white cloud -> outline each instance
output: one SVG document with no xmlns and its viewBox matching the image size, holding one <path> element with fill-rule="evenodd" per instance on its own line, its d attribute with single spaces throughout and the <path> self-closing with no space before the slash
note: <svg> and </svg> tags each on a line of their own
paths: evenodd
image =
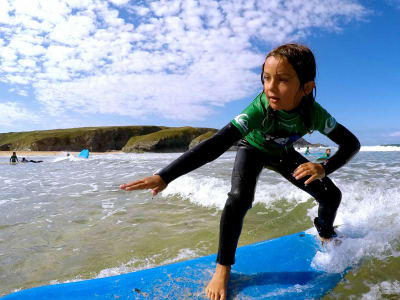
<svg viewBox="0 0 400 300">
<path fill-rule="evenodd" d="M 58 42 L 61 44 L 66 44 L 72 46 L 79 46 L 80 42 L 84 40 L 96 29 L 94 24 L 94 20 L 88 16 L 69 16 L 67 20 L 63 22 L 56 25 L 53 29 L 49 35 L 50 40 L 54 43 Z"/>
<path fill-rule="evenodd" d="M 10 1 L 0 0 L 0 20 L 5 26 L 0 27 L 0 82 L 32 86 L 38 101 L 52 114 L 60 114 L 67 110 L 137 116 L 150 116 L 155 114 L 167 118 L 190 120 L 199 120 L 209 115 L 215 107 L 250 95 L 260 88 L 257 74 L 251 70 L 261 65 L 268 49 L 279 43 L 296 40 L 307 35 L 315 27 L 331 30 L 338 30 L 343 22 L 364 17 L 366 10 L 353 0 L 285 0 L 256 0 L 238 1 L 197 0 L 143 1 L 131 6 L 127 0 L 83 0 L 20 0 Z M 256 39 L 266 50 L 260 50 L 250 43 Z M 121 18 L 116 6 L 124 10 L 125 20 Z"/>
<path fill-rule="evenodd" d="M 124 5 L 130 2 L 128 1 L 130 0 L 110 0 L 108 1 L 115 5 L 119 6 Z"/>
<path fill-rule="evenodd" d="M 400 137 L 400 131 L 395 131 L 397 132 L 393 132 L 389 134 L 389 136 L 394 137 Z"/>
<path fill-rule="evenodd" d="M 393 6 L 399 9 L 400 9 L 400 0 L 385 0 L 385 2 L 389 5 Z"/>
<path fill-rule="evenodd" d="M 12 88 L 8 90 L 9 92 L 14 93 L 14 92 L 21 96 L 26 97 L 28 96 L 28 92 L 26 90 L 20 89 L 19 89 Z"/>
<path fill-rule="evenodd" d="M 24 121 L 22 122 L 27 122 L 38 123 L 40 119 L 37 115 L 33 114 L 20 104 L 16 102 L 0 102 L 0 125 L 3 126 L 12 128 L 13 127 L 17 127 L 19 122 Z"/>
</svg>

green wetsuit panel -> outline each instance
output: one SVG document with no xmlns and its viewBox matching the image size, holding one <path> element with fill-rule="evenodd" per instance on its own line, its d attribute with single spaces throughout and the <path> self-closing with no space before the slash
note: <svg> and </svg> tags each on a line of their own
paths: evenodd
<svg viewBox="0 0 400 300">
<path fill-rule="evenodd" d="M 276 111 L 274 118 L 269 117 L 266 113 L 268 106 L 268 101 L 264 93 L 261 93 L 253 100 L 251 104 L 247 107 L 237 116 L 231 121 L 233 125 L 237 127 L 247 141 L 253 146 L 266 153 L 279 155 L 284 150 L 293 147 L 293 143 L 308 132 L 305 126 L 301 116 L 298 111 L 291 112 L 287 112 L 283 110 Z M 327 136 L 337 125 L 336 120 L 323 108 L 315 101 L 311 114 L 311 130 L 317 130 Z"/>
</svg>

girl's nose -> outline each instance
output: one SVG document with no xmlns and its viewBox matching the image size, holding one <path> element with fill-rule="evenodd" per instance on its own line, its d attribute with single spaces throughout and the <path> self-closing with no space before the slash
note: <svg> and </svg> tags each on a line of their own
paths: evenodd
<svg viewBox="0 0 400 300">
<path fill-rule="evenodd" d="M 277 88 L 277 81 L 273 79 L 269 79 L 269 80 L 264 81 L 264 89 L 267 90 L 273 91 L 274 90 Z"/>
</svg>

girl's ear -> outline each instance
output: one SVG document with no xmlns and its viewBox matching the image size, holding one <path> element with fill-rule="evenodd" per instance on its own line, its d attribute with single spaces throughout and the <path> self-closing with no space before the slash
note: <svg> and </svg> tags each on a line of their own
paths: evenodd
<svg viewBox="0 0 400 300">
<path fill-rule="evenodd" d="M 304 90 L 305 95 L 310 95 L 308 94 L 312 93 L 313 90 L 315 86 L 315 82 L 313 81 L 308 81 L 304 86 L 303 92 Z"/>
</svg>

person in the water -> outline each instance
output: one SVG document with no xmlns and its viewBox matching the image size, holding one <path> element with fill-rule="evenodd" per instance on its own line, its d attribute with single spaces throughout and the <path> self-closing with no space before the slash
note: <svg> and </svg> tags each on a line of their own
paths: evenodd
<svg viewBox="0 0 400 300">
<path fill-rule="evenodd" d="M 310 154 L 310 151 L 308 146 L 307 146 L 304 154 L 306 155 Z"/>
<path fill-rule="evenodd" d="M 329 158 L 331 154 L 331 149 L 329 148 L 327 148 L 324 155 L 326 157 L 324 158 Z"/>
<path fill-rule="evenodd" d="M 15 163 L 19 163 L 19 160 L 16 154 L 16 152 L 13 152 L 12 156 L 10 158 L 10 163 L 15 164 Z"/>
<path fill-rule="evenodd" d="M 326 153 L 321 154 L 323 155 L 319 157 L 318 156 L 317 161 L 324 161 L 328 159 L 330 157 L 331 153 L 331 149 L 329 148 L 327 148 L 325 152 Z"/>
<path fill-rule="evenodd" d="M 274 49 L 267 56 L 261 71 L 263 90 L 242 112 L 212 137 L 188 151 L 152 176 L 121 185 L 120 188 L 127 191 L 143 189 L 151 189 L 154 196 L 167 187 L 171 181 L 217 158 L 240 139 L 232 174 L 231 189 L 221 216 L 219 245 L 216 270 L 206 289 L 207 298 L 215 300 L 225 300 L 227 296 L 227 288 L 231 267 L 235 260 L 235 254 L 244 218 L 253 201 L 257 180 L 264 166 L 274 170 L 293 184 L 310 194 L 319 203 L 318 214 L 314 222 L 321 240 L 328 241 L 336 236 L 333 225 L 337 210 L 341 201 L 341 192 L 327 176 L 345 164 L 359 151 L 360 145 L 358 139 L 347 129 L 336 121 L 314 98 L 316 67 L 314 56 L 310 49 L 305 46 L 297 44 L 285 44 Z M 293 143 L 301 137 L 316 130 L 325 135 L 338 145 L 338 151 L 331 157 L 322 163 L 310 162 L 293 148 Z"/>
<path fill-rule="evenodd" d="M 24 156 L 21 161 L 23 163 L 30 163 L 28 162 L 35 163 L 40 163 L 44 161 L 41 160 L 36 160 L 38 161 L 34 160 L 27 160 Z"/>
</svg>

